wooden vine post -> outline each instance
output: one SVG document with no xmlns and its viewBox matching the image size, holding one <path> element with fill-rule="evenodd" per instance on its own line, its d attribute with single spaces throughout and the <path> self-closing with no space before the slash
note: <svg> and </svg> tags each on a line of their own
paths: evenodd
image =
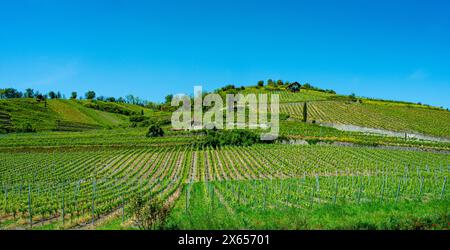
<svg viewBox="0 0 450 250">
<path fill-rule="evenodd" d="M 62 198 L 61 207 L 62 211 L 61 216 L 62 224 L 64 227 L 65 221 L 65 200 L 64 193 L 64 189 L 63 187 Z"/>
<path fill-rule="evenodd" d="M 92 202 L 92 225 L 94 225 L 95 219 L 95 200 L 96 184 L 96 180 L 94 179 L 93 183 L 93 187 Z"/>
<path fill-rule="evenodd" d="M 32 215 L 31 200 L 31 186 L 29 183 L 28 188 L 28 205 L 29 219 L 30 227 L 32 228 L 33 225 L 32 220 Z"/>
</svg>

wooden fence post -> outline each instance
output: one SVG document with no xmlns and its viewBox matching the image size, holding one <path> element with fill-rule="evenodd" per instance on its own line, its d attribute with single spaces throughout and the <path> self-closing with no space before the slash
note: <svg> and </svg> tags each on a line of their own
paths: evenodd
<svg viewBox="0 0 450 250">
<path fill-rule="evenodd" d="M 92 225 L 94 225 L 95 219 L 95 199 L 96 185 L 96 181 L 94 178 L 93 183 L 93 187 L 92 202 Z"/>
<path fill-rule="evenodd" d="M 28 188 L 28 205 L 29 215 L 29 219 L 30 227 L 32 228 L 33 225 L 32 220 L 32 215 L 31 200 L 31 186 L 29 183 Z"/>
</svg>

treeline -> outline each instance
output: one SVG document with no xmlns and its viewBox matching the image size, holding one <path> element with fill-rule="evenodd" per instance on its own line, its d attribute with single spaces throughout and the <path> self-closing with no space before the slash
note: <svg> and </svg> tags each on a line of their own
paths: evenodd
<svg viewBox="0 0 450 250">
<path fill-rule="evenodd" d="M 271 79 L 266 80 L 268 81 L 259 80 L 255 86 L 250 86 L 259 89 L 263 89 L 271 91 L 284 90 L 290 90 L 291 86 L 298 85 L 299 89 L 312 90 L 325 93 L 336 94 L 335 90 L 329 89 L 324 89 L 314 86 L 309 83 L 303 83 L 303 84 L 296 82 L 284 81 L 280 79 L 275 81 Z M 247 88 L 243 86 L 238 87 L 232 84 L 230 84 L 218 89 L 214 91 L 217 93 L 222 92 L 232 93 L 236 93 Z"/>
<path fill-rule="evenodd" d="M 97 93 L 91 90 L 83 94 L 85 95 L 79 95 L 77 91 L 72 91 L 68 99 L 66 96 L 59 91 L 50 91 L 47 93 L 42 93 L 31 88 L 27 88 L 23 92 L 13 88 L 0 89 L 0 99 L 21 98 L 35 98 L 39 101 L 44 101 L 48 99 L 52 99 L 93 100 L 115 103 L 125 103 L 137 105 L 154 110 L 167 111 L 173 111 L 175 108 L 170 106 L 173 96 L 174 95 L 167 95 L 163 103 L 153 102 L 145 100 L 131 94 L 124 97 L 117 97 L 98 96 Z M 313 86 L 308 83 L 301 84 L 297 82 L 292 82 L 288 81 L 267 79 L 267 81 L 259 80 L 255 86 L 245 87 L 243 86 L 237 87 L 233 84 L 227 85 L 214 91 L 216 93 L 226 93 L 235 94 L 248 88 L 264 89 L 269 91 L 288 90 L 286 91 L 293 90 L 298 91 L 302 89 L 311 90 L 328 93 L 335 94 L 337 93 L 333 90 L 329 89 L 323 89 Z M 205 96 L 208 93 L 204 92 Z"/>
<path fill-rule="evenodd" d="M 165 106 L 170 105 L 171 97 L 169 102 L 161 103 L 151 102 L 140 98 L 131 94 L 124 97 L 113 97 L 97 96 L 96 92 L 92 91 L 93 90 L 87 91 L 84 95 L 80 95 L 75 91 L 71 92 L 69 99 L 63 94 L 59 91 L 50 91 L 47 93 L 42 93 L 36 90 L 29 88 L 25 89 L 23 92 L 13 88 L 5 88 L 0 90 L 0 99 L 25 98 L 35 98 L 39 101 L 44 101 L 48 99 L 54 99 L 89 100 L 116 103 L 125 103 L 137 105 L 151 109 L 156 110 L 161 110 L 165 109 Z M 116 107 L 104 105 L 92 104 L 92 108 L 108 111 L 112 109 L 117 109 Z"/>
</svg>

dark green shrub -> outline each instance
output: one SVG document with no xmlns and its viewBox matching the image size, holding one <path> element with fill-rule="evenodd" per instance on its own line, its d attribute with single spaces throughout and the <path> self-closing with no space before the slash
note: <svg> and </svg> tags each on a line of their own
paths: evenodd
<svg viewBox="0 0 450 250">
<path fill-rule="evenodd" d="M 141 122 L 149 118 L 142 115 L 133 115 L 129 117 L 130 122 Z"/>
<path fill-rule="evenodd" d="M 23 125 L 19 128 L 19 132 L 23 132 L 27 133 L 36 132 L 36 129 L 34 128 L 33 127 L 30 123 L 26 122 L 28 123 L 22 124 Z"/>
<path fill-rule="evenodd" d="M 139 194 L 133 196 L 130 201 L 130 211 L 132 214 L 134 222 L 139 228 L 143 230 L 158 229 L 162 229 L 164 226 L 167 217 L 169 213 L 169 207 L 165 206 L 163 202 L 156 197 L 152 197 L 149 201 L 145 201 L 141 194 L 140 196 Z"/>
<path fill-rule="evenodd" d="M 249 146 L 254 144 L 260 142 L 259 135 L 249 131 L 245 130 L 206 130 L 206 137 L 203 143 L 204 146 L 210 146 L 215 147 L 228 145 L 241 146 Z"/>
<path fill-rule="evenodd" d="M 149 126 L 148 131 L 146 135 L 148 137 L 160 137 L 164 136 L 164 132 L 160 124 L 158 123 L 154 123 Z"/>
</svg>

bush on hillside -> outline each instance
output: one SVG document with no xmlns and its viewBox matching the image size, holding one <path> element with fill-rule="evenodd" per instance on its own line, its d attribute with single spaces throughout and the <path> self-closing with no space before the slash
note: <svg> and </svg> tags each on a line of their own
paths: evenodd
<svg viewBox="0 0 450 250">
<path fill-rule="evenodd" d="M 133 115 L 129 117 L 130 122 L 136 122 L 134 123 L 143 122 L 144 120 L 148 120 L 149 118 L 142 115 Z"/>
<path fill-rule="evenodd" d="M 17 130 L 19 132 L 29 133 L 36 132 L 36 130 L 31 124 L 27 122 L 27 123 L 22 124 Z"/>
<path fill-rule="evenodd" d="M 151 123 L 148 129 L 148 131 L 146 135 L 148 137 L 160 137 L 164 136 L 164 132 L 162 128 L 160 123 L 158 122 L 156 122 L 152 124 Z"/>
<path fill-rule="evenodd" d="M 244 130 L 221 130 L 219 131 L 214 129 L 212 130 L 205 130 L 206 137 L 203 143 L 202 142 L 203 146 L 210 146 L 215 147 L 228 145 L 241 146 L 249 146 L 254 144 L 260 142 L 260 136 L 250 131 Z"/>
<path fill-rule="evenodd" d="M 161 200 L 156 197 L 151 197 L 150 201 L 145 201 L 142 195 L 136 194 L 131 198 L 130 203 L 130 211 L 132 215 L 134 223 L 142 230 L 159 229 L 163 228 L 167 217 L 169 213 L 169 208 L 165 206 Z"/>
</svg>

